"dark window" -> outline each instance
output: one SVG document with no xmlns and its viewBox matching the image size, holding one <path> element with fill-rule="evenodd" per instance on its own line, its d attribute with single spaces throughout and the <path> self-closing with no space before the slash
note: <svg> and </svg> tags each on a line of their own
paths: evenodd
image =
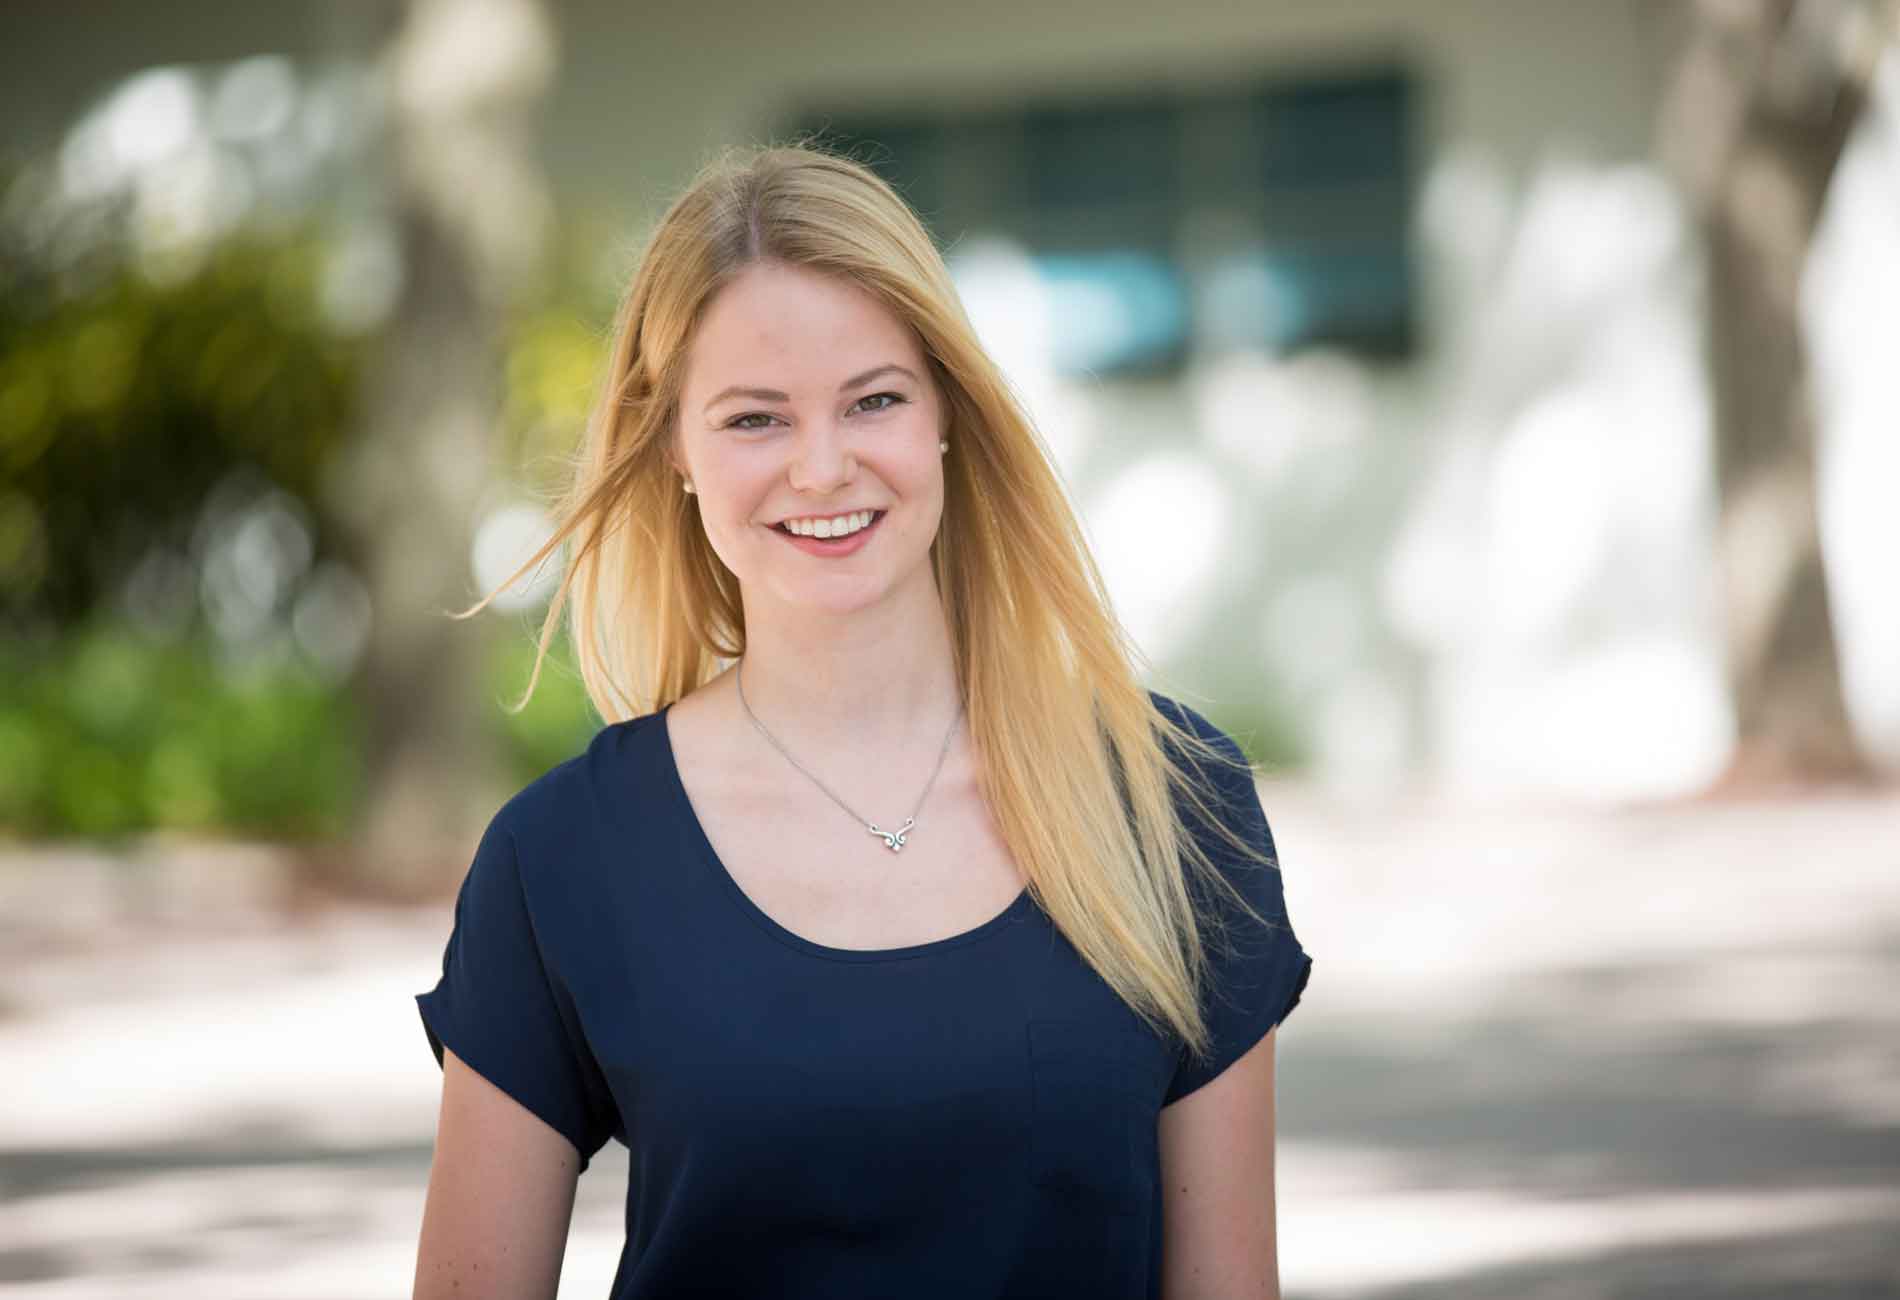
<svg viewBox="0 0 1900 1300">
<path fill-rule="evenodd" d="M 1408 162 L 1414 98 L 1410 79 L 1397 69 L 1197 90 L 1028 101 L 997 109 L 832 116 L 806 113 L 791 125 L 874 166 L 911 203 L 947 252 L 971 234 L 999 235 L 1017 242 L 1039 270 L 1061 336 L 1051 341 L 1054 362 L 1065 370 L 1098 374 L 1164 373 L 1197 348 L 1244 346 L 1282 353 L 1322 343 L 1377 357 L 1403 357 L 1412 351 L 1414 306 L 1407 234 L 1412 200 Z"/>
</svg>

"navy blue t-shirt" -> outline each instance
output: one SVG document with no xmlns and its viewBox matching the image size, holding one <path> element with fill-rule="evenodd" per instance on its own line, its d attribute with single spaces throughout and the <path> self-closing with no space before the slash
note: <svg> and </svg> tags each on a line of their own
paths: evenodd
<svg viewBox="0 0 1900 1300">
<path fill-rule="evenodd" d="M 1145 1298 L 1159 1296 L 1162 1242 L 1157 1127 L 1159 1108 L 1205 1084 L 1282 1021 L 1299 1000 L 1312 966 L 1288 923 L 1278 870 L 1247 865 L 1216 837 L 1202 842 L 1273 928 L 1265 930 L 1227 903 L 1231 948 L 1209 943 L 1216 975 L 1205 1003 L 1216 1049 L 1205 1063 L 1146 1026 L 1082 960 L 1026 892 L 992 920 L 948 939 L 884 950 L 834 949 L 782 928 L 744 894 L 716 857 L 680 782 L 663 710 L 603 728 L 586 749 L 510 798 L 488 826 L 458 896 L 439 985 L 416 999 L 438 1064 L 444 1046 L 574 1143 L 583 1168 L 611 1136 L 631 1148 L 623 1247 L 612 1298 L 692 1296 Z M 1272 853 L 1272 836 L 1249 775 L 1218 769 L 1223 815 L 1254 845 Z M 1158 694 L 1155 701 L 1239 760 L 1239 747 L 1198 713 Z"/>
</svg>

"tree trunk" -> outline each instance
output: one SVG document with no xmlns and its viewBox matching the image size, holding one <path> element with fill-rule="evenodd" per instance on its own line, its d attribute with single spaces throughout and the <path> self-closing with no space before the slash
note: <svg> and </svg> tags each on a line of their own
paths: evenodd
<svg viewBox="0 0 1900 1300">
<path fill-rule="evenodd" d="M 481 828 L 507 790 L 490 715 L 498 705 L 481 681 L 485 634 L 478 621 L 455 621 L 446 613 L 473 603 L 469 547 L 483 496 L 495 480 L 504 310 L 537 267 L 548 222 L 548 200 L 529 145 L 532 110 L 551 74 L 552 44 L 545 17 L 534 0 L 409 0 L 403 23 L 384 52 L 386 204 L 401 260 L 401 285 L 363 388 L 362 433 L 335 484 L 339 502 L 352 524 L 373 602 L 373 623 L 357 683 L 364 711 L 367 806 L 346 870 L 352 885 L 405 896 L 436 891 L 461 879 Z"/>
<path fill-rule="evenodd" d="M 1873 774 L 1846 713 L 1818 527 L 1815 418 L 1809 360 L 1800 318 L 1800 283 L 1832 175 L 1865 104 L 1875 51 L 1864 50 L 1875 7 L 1842 0 L 1698 0 L 1689 7 L 1690 29 L 1664 105 L 1659 150 L 1681 180 L 1701 231 L 1706 256 L 1708 369 L 1712 388 L 1719 523 L 1716 540 L 1730 683 L 1738 729 L 1737 747 L 1717 790 L 1739 791 L 1794 782 L 1870 779 Z"/>
</svg>

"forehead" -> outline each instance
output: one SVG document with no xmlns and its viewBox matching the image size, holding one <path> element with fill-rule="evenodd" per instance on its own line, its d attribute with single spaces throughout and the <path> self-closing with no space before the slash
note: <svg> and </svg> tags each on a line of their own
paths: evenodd
<svg viewBox="0 0 1900 1300">
<path fill-rule="evenodd" d="M 822 384 L 832 376 L 853 375 L 877 363 L 898 362 L 920 367 L 922 351 L 910 326 L 870 293 L 842 278 L 770 261 L 749 266 L 720 290 L 706 308 L 689 349 L 686 377 L 688 388 L 731 382 L 793 381 L 795 370 Z"/>
</svg>

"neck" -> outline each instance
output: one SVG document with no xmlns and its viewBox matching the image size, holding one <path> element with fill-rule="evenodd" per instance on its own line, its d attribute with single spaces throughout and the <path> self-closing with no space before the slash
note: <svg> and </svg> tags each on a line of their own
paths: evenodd
<svg viewBox="0 0 1900 1300">
<path fill-rule="evenodd" d="M 761 724 L 796 752 L 899 756 L 917 748 L 936 752 L 957 711 L 959 696 L 948 622 L 933 582 L 924 580 L 872 607 L 835 617 L 775 607 L 746 609 L 747 648 L 742 661 L 745 701 Z"/>
</svg>

